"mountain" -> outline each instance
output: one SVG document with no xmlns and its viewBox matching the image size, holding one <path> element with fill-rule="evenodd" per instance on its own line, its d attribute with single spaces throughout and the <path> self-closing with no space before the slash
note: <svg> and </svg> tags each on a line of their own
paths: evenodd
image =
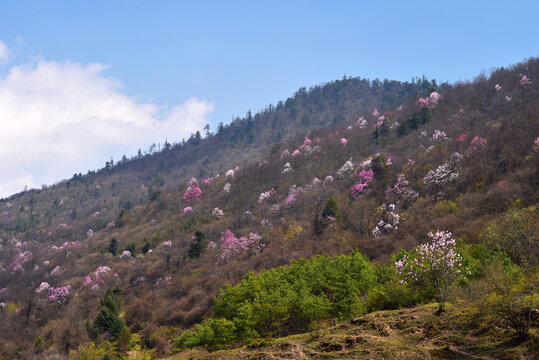
<svg viewBox="0 0 539 360">
<path fill-rule="evenodd" d="M 163 150 L 135 156 L 40 190 L 27 191 L 3 200 L 0 221 L 0 324 L 9 331 L 0 342 L 0 355 L 9 358 L 105 358 L 164 356 L 199 346 L 211 350 L 244 346 L 269 346 L 275 339 L 320 328 L 339 332 L 329 325 L 371 312 L 416 307 L 423 313 L 434 306 L 421 304 L 438 301 L 431 315 L 446 325 L 443 335 L 459 337 L 465 331 L 479 344 L 492 340 L 478 330 L 496 329 L 500 343 L 496 348 L 459 349 L 476 357 L 514 353 L 516 358 L 532 355 L 537 342 L 538 266 L 537 212 L 539 163 L 539 59 L 534 58 L 465 83 L 441 84 L 421 78 L 409 83 L 348 78 L 296 92 L 292 98 L 219 128 L 215 134 L 195 134 L 186 142 L 164 145 Z M 411 310 L 397 313 L 402 322 Z"/>
</svg>

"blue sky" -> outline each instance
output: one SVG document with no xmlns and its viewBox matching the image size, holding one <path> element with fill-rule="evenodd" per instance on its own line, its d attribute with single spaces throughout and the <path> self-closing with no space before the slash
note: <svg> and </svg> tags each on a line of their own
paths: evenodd
<svg viewBox="0 0 539 360">
<path fill-rule="evenodd" d="M 169 141 L 177 141 L 208 122 L 214 130 L 218 122 L 228 123 L 233 115 L 243 116 L 248 109 L 255 111 L 290 96 L 301 86 L 310 86 L 348 76 L 371 78 L 409 80 L 416 75 L 450 82 L 469 79 L 494 67 L 506 66 L 539 54 L 538 1 L 257 1 L 15 1 L 0 1 L 0 94 L 18 90 L 18 101 L 8 104 L 9 111 L 0 112 L 0 123 L 3 129 L 11 116 L 28 119 L 28 126 L 50 126 L 37 139 L 46 146 L 46 139 L 68 138 L 73 130 L 76 137 L 77 126 L 101 119 L 93 129 L 101 128 L 110 133 L 133 133 L 133 137 L 114 143 L 114 137 L 90 147 L 91 155 L 76 151 L 76 159 L 68 160 L 57 169 L 32 165 L 20 171 L 13 185 L 0 177 L 0 196 L 20 190 L 21 184 L 32 186 L 53 182 L 77 172 L 100 167 L 112 155 L 117 159 L 123 152 L 129 155 L 139 147 L 144 148 L 168 135 Z M 122 105 L 107 104 L 110 109 L 128 109 L 123 113 L 92 113 L 93 109 L 108 108 L 94 99 L 117 99 Z M 35 94 L 27 103 L 34 105 L 32 114 L 23 113 L 15 105 L 25 103 L 27 93 Z M 57 128 L 51 128 L 48 118 L 65 116 L 66 120 Z M 49 107 L 40 114 L 40 104 L 53 102 L 58 99 L 58 106 L 53 112 Z M 0 160 L 18 155 L 9 149 L 0 149 Z M 13 128 L 8 139 L 14 142 L 24 133 Z M 109 118 L 131 128 L 105 126 Z M 70 115 L 63 114 L 61 104 L 73 103 Z M 86 106 L 83 96 L 73 99 L 73 93 L 92 98 L 93 104 Z M 18 161 L 31 161 L 33 153 L 27 153 Z M 73 141 L 62 146 L 77 147 L 77 142 Z M 84 114 L 75 114 L 77 108 L 85 108 Z M 68 119 L 74 116 L 81 118 L 71 124 Z M 54 151 L 49 144 L 49 156 L 54 156 Z M 136 132 L 143 128 L 146 137 Z M 37 96 L 32 86 L 40 89 Z"/>
</svg>

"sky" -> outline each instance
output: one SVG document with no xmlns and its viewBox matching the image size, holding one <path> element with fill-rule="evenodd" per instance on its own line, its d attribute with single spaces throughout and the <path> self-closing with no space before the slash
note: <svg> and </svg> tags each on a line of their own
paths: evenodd
<svg viewBox="0 0 539 360">
<path fill-rule="evenodd" d="M 101 168 L 112 156 L 116 161 L 124 154 L 131 157 L 140 149 L 147 150 L 152 143 L 177 142 L 209 124 L 213 131 L 219 122 L 228 123 L 235 116 L 244 116 L 249 108 L 254 112 L 293 95 L 296 90 L 349 76 L 407 81 L 417 76 L 452 82 L 471 79 L 496 67 L 507 66 L 539 55 L 539 1 L 527 1 L 307 1 L 139 1 L 135 0 L 51 1 L 3 0 L 0 4 L 0 198 L 23 190 L 52 184 L 80 172 Z"/>
</svg>

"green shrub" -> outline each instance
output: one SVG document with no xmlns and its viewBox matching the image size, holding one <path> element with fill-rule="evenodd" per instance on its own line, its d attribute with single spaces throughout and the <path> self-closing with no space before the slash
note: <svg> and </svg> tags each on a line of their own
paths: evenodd
<svg viewBox="0 0 539 360">
<path fill-rule="evenodd" d="M 181 348 L 186 347 L 191 348 L 199 346 L 202 346 L 211 351 L 222 349 L 231 343 L 236 340 L 236 329 L 233 322 L 226 319 L 206 319 L 200 324 L 195 325 L 193 330 L 187 330 L 182 333 L 181 336 L 174 341 L 176 347 Z"/>
</svg>

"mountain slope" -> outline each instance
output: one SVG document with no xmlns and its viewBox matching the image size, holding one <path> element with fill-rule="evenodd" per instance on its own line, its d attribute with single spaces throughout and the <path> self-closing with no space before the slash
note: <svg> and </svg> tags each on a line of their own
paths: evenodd
<svg viewBox="0 0 539 360">
<path fill-rule="evenodd" d="M 249 120 L 239 121 L 207 140 L 192 139 L 188 144 L 48 188 L 4 201 L 0 281 L 0 301 L 6 305 L 0 314 L 1 325 L 12 330 L 1 342 L 1 353 L 9 357 L 32 358 L 47 354 L 66 354 L 93 341 L 103 344 L 122 340 L 105 331 L 96 335 L 92 326 L 106 304 L 140 339 L 142 346 L 166 354 L 170 349 L 170 340 L 188 328 L 213 314 L 213 298 L 227 284 L 237 284 L 247 273 L 289 264 L 290 260 L 320 254 L 341 255 L 357 249 L 376 264 L 378 287 L 367 296 L 378 301 L 376 309 L 410 306 L 437 298 L 431 287 L 399 297 L 391 258 L 428 240 L 428 231 L 445 230 L 467 244 L 466 252 L 474 262 L 506 258 L 496 253 L 496 245 L 507 252 L 511 262 L 527 270 L 537 267 L 535 255 L 539 165 L 536 139 L 539 132 L 539 60 L 533 59 L 508 69 L 497 69 L 489 78 L 479 77 L 470 83 L 445 86 L 405 100 L 407 91 L 422 86 L 387 82 L 387 87 L 396 86 L 402 93 L 403 103 L 383 99 L 386 84 L 369 85 L 359 80 L 347 79 L 306 92 L 300 90 L 288 104 Z M 271 143 L 278 132 L 270 130 L 272 119 L 278 119 L 279 129 L 295 127 L 301 114 L 318 114 L 310 132 L 309 118 L 294 133 L 305 133 L 271 148 L 268 155 L 248 164 L 249 132 Z M 373 103 L 391 102 L 386 112 L 345 90 L 356 82 L 378 95 Z M 224 170 L 240 164 L 236 170 L 203 180 L 182 180 L 198 176 L 204 167 L 218 166 L 221 158 Z M 477 273 L 466 281 L 468 287 L 485 277 L 490 264 L 475 265 Z M 43 282 L 55 289 L 71 288 L 64 297 L 50 290 L 40 290 Z M 504 243 L 505 234 L 517 229 L 519 234 Z M 329 119 L 337 119 L 336 124 L 316 129 Z M 265 144 L 262 140 L 250 144 L 261 150 Z M 204 164 L 203 156 L 211 151 L 212 160 Z M 114 301 L 107 291 L 118 286 Z M 186 165 L 176 169 L 173 165 L 179 158 Z M 292 330 L 283 328 L 275 335 L 288 334 Z M 140 184 L 141 172 L 150 183 Z M 361 313 L 367 309 L 358 305 L 353 311 Z M 527 75 L 532 83 L 523 83 L 523 74 Z M 169 172 L 157 175 L 161 167 Z"/>
</svg>

